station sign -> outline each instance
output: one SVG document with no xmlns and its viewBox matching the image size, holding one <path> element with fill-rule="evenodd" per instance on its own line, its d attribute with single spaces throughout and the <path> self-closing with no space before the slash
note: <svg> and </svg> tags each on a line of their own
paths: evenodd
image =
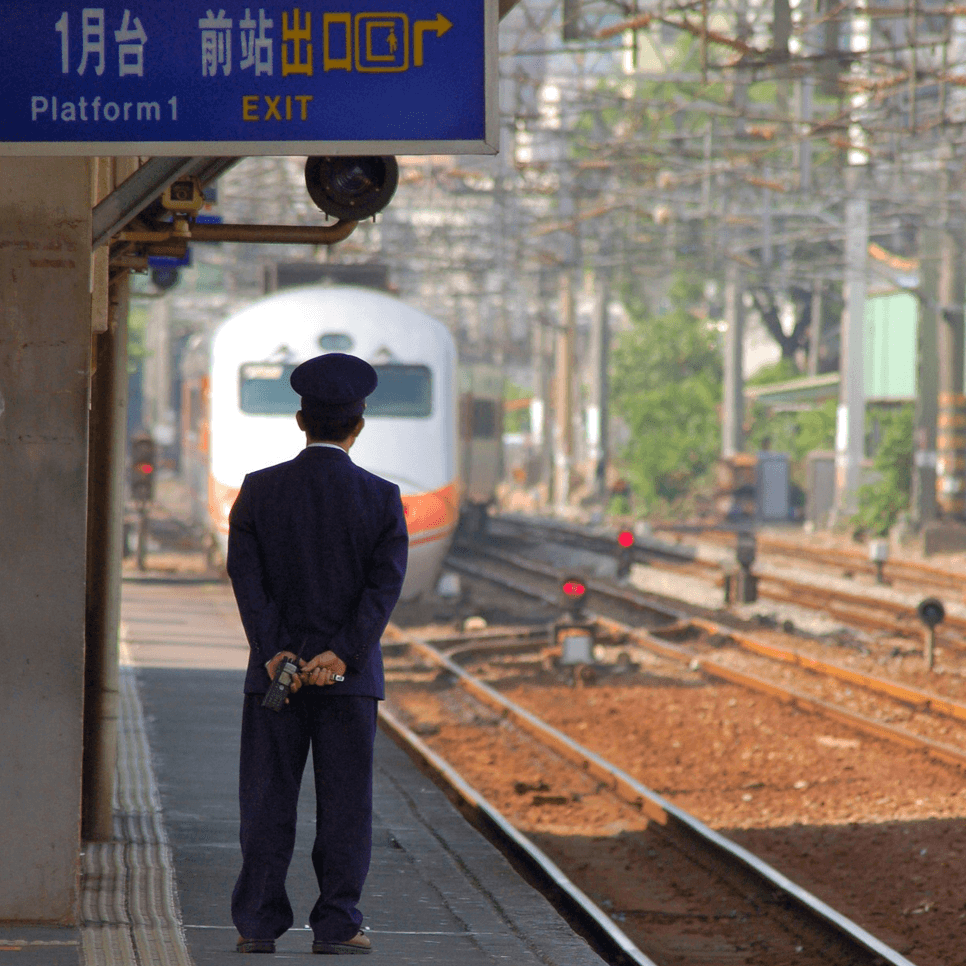
<svg viewBox="0 0 966 966">
<path fill-rule="evenodd" d="M 277 0 L 28 0 L 1 0 L 0 34 L 4 95 L 0 100 L 0 155 L 134 155 L 209 156 L 362 154 L 495 153 L 498 139 L 497 60 L 498 0 L 296 0 L 296 4 Z"/>
</svg>

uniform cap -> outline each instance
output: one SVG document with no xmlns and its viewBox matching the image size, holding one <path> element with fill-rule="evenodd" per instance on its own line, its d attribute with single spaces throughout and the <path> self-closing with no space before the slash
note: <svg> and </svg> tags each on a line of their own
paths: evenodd
<svg viewBox="0 0 966 966">
<path fill-rule="evenodd" d="M 365 408 L 365 399 L 377 387 L 378 379 L 375 369 L 363 359 L 343 353 L 331 352 L 308 360 L 294 369 L 290 377 L 290 383 L 294 391 L 301 396 L 303 410 L 312 415 L 334 419 L 338 419 L 361 415 Z"/>
</svg>

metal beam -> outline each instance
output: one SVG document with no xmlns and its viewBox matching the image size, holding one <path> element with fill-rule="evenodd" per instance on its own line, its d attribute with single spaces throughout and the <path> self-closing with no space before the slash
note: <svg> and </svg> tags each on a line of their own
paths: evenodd
<svg viewBox="0 0 966 966">
<path fill-rule="evenodd" d="M 203 184 L 212 180 L 238 162 L 242 158 L 190 157 L 155 157 L 150 159 L 113 191 L 94 207 L 92 222 L 92 246 L 94 250 L 107 242 L 159 196 L 172 183 L 179 178 L 191 175 L 197 176 Z"/>
</svg>

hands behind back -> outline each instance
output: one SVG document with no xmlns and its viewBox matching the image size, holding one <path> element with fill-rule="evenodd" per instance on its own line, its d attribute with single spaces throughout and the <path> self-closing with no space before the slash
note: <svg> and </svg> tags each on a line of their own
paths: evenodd
<svg viewBox="0 0 966 966">
<path fill-rule="evenodd" d="M 286 658 L 294 661 L 302 670 L 305 666 L 305 662 L 290 651 L 281 651 L 272 658 L 266 665 L 266 669 L 270 680 L 274 680 L 276 674 L 280 665 Z M 298 691 L 302 684 L 304 683 L 301 674 L 294 676 L 289 691 L 293 694 Z"/>
<path fill-rule="evenodd" d="M 302 683 L 315 686 L 325 686 L 334 684 L 336 675 L 345 675 L 347 668 L 345 662 L 332 651 L 328 650 L 319 654 L 308 662 L 303 664 L 300 673 Z"/>
</svg>

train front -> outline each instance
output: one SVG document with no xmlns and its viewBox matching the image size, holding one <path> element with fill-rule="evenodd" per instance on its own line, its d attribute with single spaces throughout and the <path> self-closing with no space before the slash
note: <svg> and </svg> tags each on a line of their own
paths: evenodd
<svg viewBox="0 0 966 966">
<path fill-rule="evenodd" d="M 246 472 L 293 458 L 305 442 L 293 418 L 300 402 L 287 381 L 292 370 L 303 361 L 326 351 L 344 351 L 368 360 L 376 369 L 380 384 L 367 401 L 366 426 L 350 453 L 356 464 L 399 485 L 410 536 L 410 556 L 402 597 L 409 600 L 433 587 L 457 525 L 460 499 L 457 475 L 455 346 L 447 329 L 439 322 L 383 293 L 351 288 L 312 288 L 287 291 L 263 300 L 223 324 L 212 343 L 210 512 L 216 537 L 223 550 L 227 545 L 228 513 Z"/>
</svg>

